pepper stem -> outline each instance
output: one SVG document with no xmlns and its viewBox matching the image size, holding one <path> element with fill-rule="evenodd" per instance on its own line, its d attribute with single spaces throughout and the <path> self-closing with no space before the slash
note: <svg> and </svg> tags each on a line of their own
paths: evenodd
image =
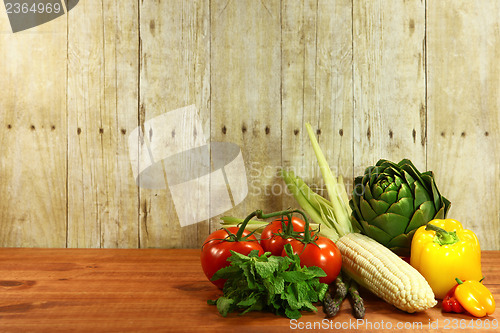
<svg viewBox="0 0 500 333">
<path fill-rule="evenodd" d="M 436 235 L 435 234 L 434 242 L 440 245 L 452 245 L 460 241 L 456 233 L 456 231 L 450 232 L 447 231 L 430 223 L 429 222 L 426 226 L 425 230 L 430 230 L 435 231 Z"/>
</svg>

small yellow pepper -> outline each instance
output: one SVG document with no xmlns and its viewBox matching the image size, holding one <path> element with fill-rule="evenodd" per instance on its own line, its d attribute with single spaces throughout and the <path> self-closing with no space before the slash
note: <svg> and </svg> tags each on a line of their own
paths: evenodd
<svg viewBox="0 0 500 333">
<path fill-rule="evenodd" d="M 469 230 L 463 229 L 461 223 L 453 219 L 436 219 L 431 221 L 425 226 L 418 228 L 413 237 L 411 247 L 411 251 L 410 264 L 422 274 L 431 287 L 437 299 L 443 299 L 449 290 L 456 285 L 455 277 L 464 280 L 479 280 L 482 278 L 481 265 L 481 252 L 479 243 L 475 234 Z"/>
<path fill-rule="evenodd" d="M 457 278 L 458 285 L 455 290 L 455 297 L 465 310 L 476 317 L 483 317 L 487 315 L 491 315 L 495 309 L 495 301 L 490 291 L 479 281 L 468 280 L 464 282 Z"/>
</svg>

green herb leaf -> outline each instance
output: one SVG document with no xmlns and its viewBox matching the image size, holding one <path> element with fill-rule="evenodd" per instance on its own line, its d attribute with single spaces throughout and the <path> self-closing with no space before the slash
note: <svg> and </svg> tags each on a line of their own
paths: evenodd
<svg viewBox="0 0 500 333">
<path fill-rule="evenodd" d="M 232 307 L 231 306 L 234 302 L 234 300 L 230 298 L 224 297 L 219 297 L 216 302 L 218 310 L 221 315 L 225 317 L 230 312 Z"/>
<path fill-rule="evenodd" d="M 259 256 L 257 251 L 253 251 L 247 256 L 232 251 L 232 255 L 227 259 L 232 263 L 227 267 L 223 268 L 214 274 L 214 279 L 222 278 L 227 279 L 223 289 L 224 295 L 215 300 L 207 300 L 208 304 L 215 305 L 222 316 L 226 316 L 233 311 L 242 310 L 240 315 L 251 311 L 271 311 L 278 315 L 284 315 L 292 319 L 299 319 L 302 311 L 317 311 L 313 303 L 321 301 L 326 293 L 328 286 L 319 282 L 318 277 L 325 276 L 324 271 L 318 267 L 300 267 L 300 258 L 293 253 L 290 245 L 286 249 L 289 257 L 272 256 L 269 252 Z"/>
</svg>

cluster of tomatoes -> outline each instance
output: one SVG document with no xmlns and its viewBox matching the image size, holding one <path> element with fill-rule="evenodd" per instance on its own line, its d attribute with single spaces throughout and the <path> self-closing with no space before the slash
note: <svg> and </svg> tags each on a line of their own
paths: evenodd
<svg viewBox="0 0 500 333">
<path fill-rule="evenodd" d="M 277 212 L 269 214 L 262 214 L 262 211 L 258 210 L 249 215 L 239 227 L 232 227 L 220 229 L 210 234 L 203 244 L 201 255 L 201 262 L 203 270 L 209 280 L 220 269 L 230 264 L 227 260 L 231 255 L 231 251 L 247 255 L 253 250 L 257 250 L 260 255 L 267 251 L 276 256 L 286 256 L 285 244 L 290 244 L 294 253 L 300 257 L 301 266 L 316 266 L 322 269 L 326 273 L 325 277 L 320 278 L 320 282 L 329 284 L 333 282 L 341 270 L 342 261 L 341 254 L 334 242 L 328 238 L 319 235 L 311 229 L 304 214 L 298 210 Z M 263 229 L 259 241 L 252 232 L 245 229 L 248 222 L 254 216 L 265 219 L 271 217 L 277 217 Z M 225 280 L 210 281 L 219 288 L 223 288 Z M 302 214 L 303 218 L 291 215 L 296 212 Z"/>
</svg>

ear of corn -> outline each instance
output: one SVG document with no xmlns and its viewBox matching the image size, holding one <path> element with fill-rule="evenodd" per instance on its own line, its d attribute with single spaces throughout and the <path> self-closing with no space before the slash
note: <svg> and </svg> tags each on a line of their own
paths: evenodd
<svg viewBox="0 0 500 333">
<path fill-rule="evenodd" d="M 437 301 L 434 298 L 434 294 L 431 288 L 423 276 L 411 266 L 387 248 L 374 240 L 364 235 L 357 233 L 351 233 L 340 238 L 336 243 L 342 254 L 343 262 L 342 267 L 344 272 L 351 276 L 355 281 L 369 290 L 382 299 L 402 310 L 411 313 L 425 310 L 436 305 Z"/>
</svg>

